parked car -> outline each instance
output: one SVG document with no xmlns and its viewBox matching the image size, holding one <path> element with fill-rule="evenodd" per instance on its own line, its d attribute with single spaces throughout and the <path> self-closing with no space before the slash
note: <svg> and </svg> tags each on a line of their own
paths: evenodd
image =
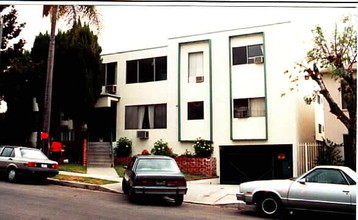
<svg viewBox="0 0 358 220">
<path fill-rule="evenodd" d="M 59 166 L 57 162 L 48 159 L 46 155 L 42 153 L 39 149 L 33 148 L 24 147 L 16 146 L 0 146 L 0 172 L 7 174 L 7 179 L 11 182 L 15 182 L 20 176 L 27 177 L 34 177 L 38 180 L 43 181 L 50 177 L 57 175 L 59 172 L 58 170 Z"/>
<path fill-rule="evenodd" d="M 141 155 L 137 156 L 134 156 L 127 168 L 126 168 L 122 183 L 122 190 L 132 198 L 142 195 L 155 195 L 166 196 L 174 198 L 175 204 L 180 205 L 183 203 L 183 198 L 187 191 L 187 185 L 185 177 L 181 172 L 175 160 L 172 158 L 166 156 L 146 155 Z"/>
<path fill-rule="evenodd" d="M 297 178 L 288 180 L 268 180 L 245 182 L 240 185 L 240 192 L 236 195 L 238 200 L 243 200 L 247 205 L 255 204 L 258 211 L 267 216 L 273 216 L 278 214 L 285 209 L 290 209 L 307 210 L 355 214 L 356 206 L 356 181 L 357 175 L 354 171 L 347 167 L 339 166 L 318 166 Z"/>
</svg>

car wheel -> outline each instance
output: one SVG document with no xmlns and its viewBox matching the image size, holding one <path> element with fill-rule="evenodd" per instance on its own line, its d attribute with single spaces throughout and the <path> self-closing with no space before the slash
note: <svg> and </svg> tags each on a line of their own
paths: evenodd
<svg viewBox="0 0 358 220">
<path fill-rule="evenodd" d="M 281 211 L 282 207 L 280 200 L 272 196 L 267 196 L 260 200 L 257 205 L 258 210 L 264 215 L 267 216 L 274 216 L 278 215 Z"/>
<path fill-rule="evenodd" d="M 178 205 L 182 205 L 184 197 L 184 195 L 178 195 L 173 199 L 175 200 L 175 204 Z"/>
<path fill-rule="evenodd" d="M 7 173 L 7 177 L 9 182 L 16 182 L 17 178 L 17 172 L 15 168 L 10 168 Z"/>
<path fill-rule="evenodd" d="M 47 182 L 47 176 L 37 176 L 36 178 L 36 182 L 42 184 L 46 184 Z"/>
<path fill-rule="evenodd" d="M 132 188 L 131 190 L 128 186 L 128 190 L 127 188 L 128 192 L 129 198 L 131 202 L 136 202 L 138 198 L 138 197 L 134 192 Z"/>
<path fill-rule="evenodd" d="M 126 182 L 124 178 L 123 177 L 122 184 L 122 189 L 125 194 L 128 194 L 129 192 L 128 188 L 128 184 Z"/>
</svg>

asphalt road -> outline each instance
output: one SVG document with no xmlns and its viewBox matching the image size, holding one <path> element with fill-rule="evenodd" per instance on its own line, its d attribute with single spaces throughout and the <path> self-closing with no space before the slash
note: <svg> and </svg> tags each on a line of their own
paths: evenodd
<svg viewBox="0 0 358 220">
<path fill-rule="evenodd" d="M 240 211 L 234 208 L 225 208 L 208 206 L 184 203 L 182 206 L 175 206 L 171 201 L 163 199 L 143 199 L 134 203 L 129 201 L 126 195 L 119 194 L 87 190 L 49 184 L 45 184 L 41 185 L 29 182 L 12 184 L 5 181 L 0 181 L 0 220 L 15 219 L 19 219 L 24 220 L 29 219 L 34 220 L 39 219 L 43 220 L 46 219 L 84 219 L 88 220 L 95 219 L 126 219 L 130 220 L 143 219 L 155 220 L 164 219 L 229 219 L 236 219 L 248 220 L 265 219 L 252 212 Z M 313 219 L 299 215 L 297 219 Z M 289 216 L 291 219 L 296 217 Z M 316 217 L 325 217 L 323 216 L 313 216 Z"/>
</svg>

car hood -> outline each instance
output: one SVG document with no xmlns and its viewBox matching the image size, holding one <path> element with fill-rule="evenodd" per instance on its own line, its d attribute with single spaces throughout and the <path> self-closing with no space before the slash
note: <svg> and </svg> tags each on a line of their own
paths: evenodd
<svg viewBox="0 0 358 220">
<path fill-rule="evenodd" d="M 248 192 L 248 191 L 252 192 L 262 190 L 273 190 L 277 191 L 288 190 L 290 186 L 293 182 L 293 180 L 287 179 L 285 180 L 265 180 L 253 181 L 247 182 L 240 184 L 240 191 L 243 192 Z"/>
</svg>

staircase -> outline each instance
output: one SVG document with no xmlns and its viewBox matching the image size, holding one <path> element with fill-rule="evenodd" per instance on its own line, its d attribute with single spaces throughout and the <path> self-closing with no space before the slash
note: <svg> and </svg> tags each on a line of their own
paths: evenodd
<svg viewBox="0 0 358 220">
<path fill-rule="evenodd" d="M 112 147 L 110 142 L 90 142 L 88 146 L 88 151 L 87 153 L 88 157 L 87 166 L 90 167 L 113 167 Z"/>
</svg>

